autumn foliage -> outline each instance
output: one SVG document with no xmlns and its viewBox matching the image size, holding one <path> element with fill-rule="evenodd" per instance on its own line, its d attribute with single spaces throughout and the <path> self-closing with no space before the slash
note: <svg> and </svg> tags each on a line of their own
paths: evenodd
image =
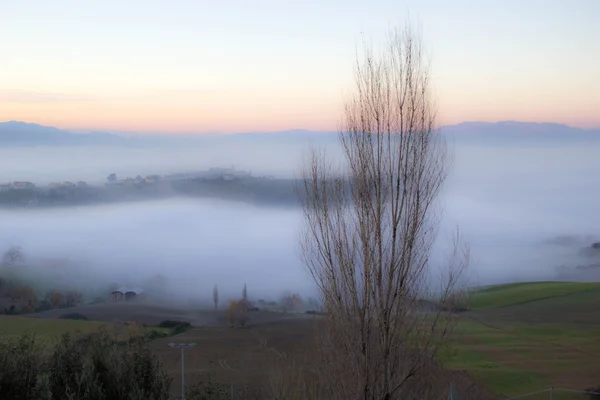
<svg viewBox="0 0 600 400">
<path fill-rule="evenodd" d="M 248 310 L 249 308 L 247 300 L 242 299 L 237 301 L 230 301 L 228 308 L 228 321 L 231 327 L 238 325 L 243 327 L 247 325 L 248 319 Z"/>
</svg>

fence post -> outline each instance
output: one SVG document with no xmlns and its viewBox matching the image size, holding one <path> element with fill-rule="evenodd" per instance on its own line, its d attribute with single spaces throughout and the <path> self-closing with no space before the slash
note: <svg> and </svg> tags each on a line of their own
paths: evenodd
<svg viewBox="0 0 600 400">
<path fill-rule="evenodd" d="M 550 389 L 550 399 L 553 400 L 554 400 L 554 389 L 553 385 Z"/>
</svg>

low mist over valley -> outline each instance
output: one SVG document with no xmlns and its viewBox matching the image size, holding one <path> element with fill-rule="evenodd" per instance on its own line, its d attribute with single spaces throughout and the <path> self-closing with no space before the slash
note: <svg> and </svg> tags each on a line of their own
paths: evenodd
<svg viewBox="0 0 600 400">
<path fill-rule="evenodd" d="M 296 133 L 292 141 L 284 133 L 260 134 L 260 140 L 250 141 L 241 135 L 191 140 L 187 146 L 175 141 L 168 146 L 47 145 L 8 146 L 0 147 L 0 170 L 4 185 L 14 181 L 30 181 L 42 190 L 53 182 L 82 181 L 97 190 L 114 190 L 126 193 L 105 201 L 46 200 L 33 204 L 4 204 L 0 210 L 0 249 L 20 246 L 27 258 L 27 268 L 43 268 L 47 260 L 68 260 L 73 269 L 69 279 L 79 279 L 98 293 L 113 283 L 143 287 L 155 274 L 164 275 L 178 298 L 210 301 L 211 289 L 217 283 L 224 296 L 236 296 L 245 282 L 254 298 L 278 298 L 288 291 L 300 292 L 303 296 L 315 296 L 314 288 L 297 255 L 297 239 L 302 216 L 292 187 L 311 143 L 326 147 L 332 160 L 341 155 L 333 133 Z M 457 223 L 471 247 L 474 284 L 482 285 L 525 280 L 595 280 L 600 278 L 600 251 L 591 246 L 600 240 L 600 228 L 597 223 L 600 180 L 598 172 L 599 136 L 573 137 L 568 129 L 561 134 L 540 129 L 538 124 L 467 124 L 446 128 L 454 158 L 453 170 L 443 193 L 445 212 L 440 238 L 444 241 Z M 152 192 L 145 177 L 151 175 L 181 174 L 169 188 L 185 184 L 187 189 Z M 143 185 L 127 191 L 116 183 L 139 176 L 144 177 Z M 106 180 L 115 173 L 115 182 Z M 510 139 L 502 142 L 504 132 Z"/>
</svg>

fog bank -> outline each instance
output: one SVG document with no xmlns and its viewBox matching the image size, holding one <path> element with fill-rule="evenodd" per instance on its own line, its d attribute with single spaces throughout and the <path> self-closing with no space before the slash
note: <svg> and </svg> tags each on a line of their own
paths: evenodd
<svg viewBox="0 0 600 400">
<path fill-rule="evenodd" d="M 173 199 L 164 201 L 53 209 L 0 210 L 0 249 L 16 244 L 22 246 L 29 260 L 72 259 L 90 281 L 140 285 L 157 273 L 165 274 L 172 289 L 186 296 L 209 298 L 213 285 L 218 284 L 223 296 L 238 296 L 245 282 L 252 297 L 278 297 L 286 290 L 295 290 L 308 297 L 314 288 L 296 254 L 297 236 L 301 221 L 299 210 L 259 208 L 243 203 L 212 200 Z M 440 234 L 447 238 L 455 225 L 459 225 L 465 239 L 470 243 L 472 255 L 471 276 L 479 285 L 524 280 L 580 279 L 597 280 L 600 276 L 600 251 L 590 250 L 592 243 L 600 240 L 600 157 L 600 144 L 562 146 L 558 144 L 520 147 L 517 142 L 494 147 L 483 140 L 478 143 L 454 143 L 454 169 L 443 193 L 445 216 Z M 297 171 L 307 146 L 262 143 L 255 145 L 234 146 L 230 143 L 219 148 L 153 149 L 78 148 L 76 154 L 65 148 L 0 149 L 1 180 L 25 179 L 34 181 L 75 180 L 102 181 L 111 171 L 123 175 L 174 172 L 235 164 L 236 168 L 251 170 L 256 174 L 291 176 Z"/>
</svg>

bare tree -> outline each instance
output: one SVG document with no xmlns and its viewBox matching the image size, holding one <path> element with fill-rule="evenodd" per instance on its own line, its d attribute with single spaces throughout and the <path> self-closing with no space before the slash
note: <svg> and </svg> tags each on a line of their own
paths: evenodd
<svg viewBox="0 0 600 400">
<path fill-rule="evenodd" d="M 212 294 L 215 310 L 218 308 L 219 296 L 217 284 L 215 284 L 213 288 L 213 290 Z"/>
<path fill-rule="evenodd" d="M 319 331 L 320 375 L 328 384 L 331 391 L 326 398 L 361 399 L 401 399 L 423 398 L 428 383 L 424 381 L 455 320 L 444 304 L 459 288 L 459 278 L 469 262 L 469 249 L 462 245 L 457 229 L 448 260 L 437 273 L 432 267 L 432 254 L 442 213 L 439 195 L 450 167 L 446 143 L 435 128 L 435 114 L 430 92 L 430 76 L 420 39 L 410 27 L 392 32 L 389 43 L 380 55 L 366 48 L 364 59 L 357 57 L 355 94 L 346 103 L 344 124 L 339 138 L 344 157 L 341 165 L 335 166 L 323 151 L 313 149 L 297 190 L 304 210 L 305 229 L 300 244 L 300 255 L 319 288 L 326 315 Z"/>
<path fill-rule="evenodd" d="M 25 258 L 24 256 L 23 249 L 19 246 L 12 246 L 4 252 L 3 257 L 3 262 L 8 265 L 13 265 L 19 262 L 23 262 Z"/>
</svg>

